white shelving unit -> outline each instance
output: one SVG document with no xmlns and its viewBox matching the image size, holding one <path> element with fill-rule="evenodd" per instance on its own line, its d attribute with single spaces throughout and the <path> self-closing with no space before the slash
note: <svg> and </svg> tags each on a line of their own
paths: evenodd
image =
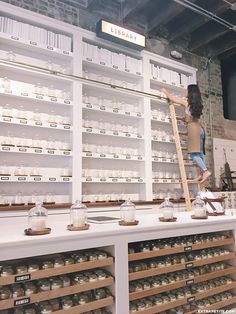
<svg viewBox="0 0 236 314">
<path fill-rule="evenodd" d="M 134 200 L 150 201 L 169 193 L 176 197 L 177 189 L 180 197 L 180 185 L 174 142 L 167 103 L 163 100 L 139 93 L 144 92 L 159 96 L 163 86 L 179 96 L 184 97 L 187 84 L 196 81 L 196 69 L 146 51 L 138 52 L 120 45 L 97 38 L 94 33 L 6 4 L 2 3 L 0 16 L 26 24 L 43 29 L 42 34 L 48 31 L 50 43 L 42 36 L 31 38 L 27 32 L 17 33 L 16 28 L 12 28 L 10 33 L 0 28 L 0 66 L 1 70 L 0 87 L 0 123 L 2 132 L 0 138 L 0 156 L 2 161 L 0 169 L 1 194 L 5 194 L 6 203 L 14 203 L 15 195 L 21 193 L 25 204 L 29 203 L 32 195 L 38 194 L 42 200 L 50 192 L 56 203 L 68 203 L 80 199 L 87 201 L 92 199 L 102 201 L 122 200 L 130 197 Z M 20 174 L 27 168 L 29 173 L 43 173 L 42 177 L 15 176 L 13 171 L 10 176 L 5 176 L 14 167 Z M 83 77 L 84 81 L 65 75 L 58 75 L 58 72 Z M 67 40 L 67 49 L 62 48 L 63 38 Z M 13 184 L 22 181 L 21 185 Z M 162 152 L 161 157 L 156 152 Z M 155 174 L 163 172 L 160 176 Z"/>
</svg>

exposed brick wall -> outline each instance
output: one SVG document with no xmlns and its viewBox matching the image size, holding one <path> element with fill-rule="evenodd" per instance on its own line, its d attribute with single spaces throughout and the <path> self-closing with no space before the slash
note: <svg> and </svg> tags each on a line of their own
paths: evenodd
<svg viewBox="0 0 236 314">
<path fill-rule="evenodd" d="M 203 120 L 207 133 L 206 149 L 207 153 L 206 158 L 209 169 L 213 169 L 212 137 L 215 137 L 227 139 L 236 140 L 236 121 L 232 121 L 224 119 L 223 112 L 222 89 L 220 63 L 216 61 L 208 63 L 206 59 L 182 50 L 183 56 L 182 62 L 198 69 L 197 78 L 200 89 L 202 93 L 204 105 Z M 94 31 L 96 23 L 102 16 L 102 12 L 97 11 L 92 13 L 87 11 L 80 6 L 80 1 L 71 0 L 0 0 L 23 8 L 29 10 L 60 20 L 64 22 Z M 155 53 L 168 57 L 170 56 L 170 50 L 177 47 L 172 47 L 166 42 L 152 39 L 147 41 L 147 49 Z M 106 8 L 106 10 L 110 10 L 110 17 L 115 18 L 120 18 L 115 15 L 115 11 L 110 8 Z M 213 176 L 211 184 L 214 185 L 214 178 Z"/>
</svg>

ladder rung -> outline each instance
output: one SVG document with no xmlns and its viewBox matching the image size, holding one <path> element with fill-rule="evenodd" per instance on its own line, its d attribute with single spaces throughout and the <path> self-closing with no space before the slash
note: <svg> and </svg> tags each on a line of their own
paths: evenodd
<svg viewBox="0 0 236 314">
<path fill-rule="evenodd" d="M 190 184 L 199 184 L 200 183 L 198 179 L 187 179 L 187 183 Z"/>
<path fill-rule="evenodd" d="M 182 150 L 187 150 L 187 147 L 181 147 Z"/>
<path fill-rule="evenodd" d="M 188 135 L 188 133 L 183 131 L 179 131 L 179 135 L 186 136 Z"/>
<path fill-rule="evenodd" d="M 176 116 L 176 119 L 181 121 L 185 121 L 185 117 L 183 116 Z"/>
</svg>

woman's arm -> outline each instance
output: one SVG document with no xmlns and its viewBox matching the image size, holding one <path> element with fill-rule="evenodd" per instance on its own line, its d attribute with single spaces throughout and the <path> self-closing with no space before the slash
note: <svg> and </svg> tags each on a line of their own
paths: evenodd
<svg viewBox="0 0 236 314">
<path fill-rule="evenodd" d="M 166 90 L 167 89 L 162 88 L 161 90 L 166 96 L 169 100 L 173 102 L 181 105 L 185 107 L 186 108 L 188 107 L 188 103 L 186 99 L 179 98 L 173 95 Z"/>
</svg>

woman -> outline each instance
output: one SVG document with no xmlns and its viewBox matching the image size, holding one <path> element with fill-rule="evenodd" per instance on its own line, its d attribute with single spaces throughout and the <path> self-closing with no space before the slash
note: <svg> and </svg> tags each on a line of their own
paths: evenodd
<svg viewBox="0 0 236 314">
<path fill-rule="evenodd" d="M 170 93 L 163 88 L 162 91 L 170 101 L 181 105 L 185 107 L 185 111 L 186 115 L 185 120 L 187 122 L 188 142 L 188 152 L 191 157 L 200 168 L 201 174 L 198 180 L 202 183 L 208 179 L 211 174 L 208 170 L 205 164 L 204 158 L 205 150 L 204 151 L 205 133 L 203 128 L 201 125 L 199 120 L 202 113 L 203 106 L 200 91 L 198 85 L 193 84 L 188 86 L 187 93 L 187 99 L 182 99 L 175 96 Z"/>
</svg>

